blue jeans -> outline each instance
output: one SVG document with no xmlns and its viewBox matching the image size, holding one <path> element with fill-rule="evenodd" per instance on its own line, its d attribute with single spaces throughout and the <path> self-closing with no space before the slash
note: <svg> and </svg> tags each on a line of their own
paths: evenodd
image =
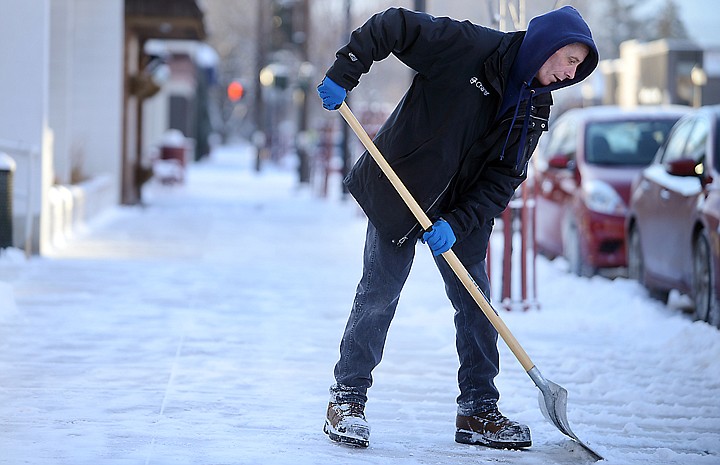
<svg viewBox="0 0 720 465">
<path fill-rule="evenodd" d="M 357 289 L 353 305 L 340 346 L 340 358 L 334 369 L 336 384 L 330 390 L 336 400 L 359 402 L 363 404 L 367 401 L 367 391 L 373 382 L 372 371 L 381 361 L 388 330 L 395 313 L 401 291 L 409 274 L 415 253 L 414 244 L 397 247 L 389 241 L 380 239 L 374 226 L 369 221 L 365 243 L 363 275 Z M 499 371 L 499 357 L 497 345 L 497 332 L 441 255 L 434 259 L 444 280 L 446 292 L 455 310 L 456 346 L 460 364 L 458 375 L 460 394 L 457 399 L 459 415 L 474 415 L 495 406 L 500 395 L 493 381 Z M 477 263 L 466 263 L 460 255 L 459 258 L 487 297 L 489 293 L 489 284 L 484 259 Z"/>
</svg>

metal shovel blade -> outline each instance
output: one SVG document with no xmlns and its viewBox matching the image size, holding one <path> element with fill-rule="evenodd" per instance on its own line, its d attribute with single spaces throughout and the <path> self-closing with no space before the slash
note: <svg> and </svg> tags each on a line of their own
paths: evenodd
<svg viewBox="0 0 720 465">
<path fill-rule="evenodd" d="M 567 417 L 567 390 L 564 388 L 544 378 L 537 368 L 533 367 L 528 374 L 540 390 L 538 399 L 540 408 L 545 418 L 556 426 L 562 433 L 571 438 L 590 453 L 597 460 L 605 460 L 602 456 L 596 452 L 579 439 L 571 429 Z"/>
</svg>

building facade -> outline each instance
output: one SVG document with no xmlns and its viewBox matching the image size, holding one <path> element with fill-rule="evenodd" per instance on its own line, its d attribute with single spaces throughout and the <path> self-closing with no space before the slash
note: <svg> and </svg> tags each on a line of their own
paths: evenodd
<svg viewBox="0 0 720 465">
<path fill-rule="evenodd" d="M 136 162 L 145 150 L 142 134 L 142 88 L 143 66 L 148 61 L 141 44 L 153 38 L 201 41 L 205 36 L 201 12 L 194 0 L 163 1 L 159 0 L 37 0 L 30 2 L 0 0 L 0 61 L 3 65 L 0 82 L 0 152 L 5 152 L 16 162 L 12 203 L 14 215 L 13 244 L 31 253 L 41 254 L 75 227 L 106 207 L 121 203 L 132 204 L 138 202 L 139 171 Z"/>
</svg>

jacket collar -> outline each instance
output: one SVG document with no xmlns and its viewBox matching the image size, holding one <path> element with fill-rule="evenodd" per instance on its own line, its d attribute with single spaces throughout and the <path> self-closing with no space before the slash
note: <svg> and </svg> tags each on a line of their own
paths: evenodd
<svg viewBox="0 0 720 465">
<path fill-rule="evenodd" d="M 496 51 L 485 60 L 484 65 L 485 74 L 489 84 L 501 97 L 503 96 L 512 65 L 518 53 L 526 31 L 507 32 L 502 39 Z"/>
</svg>

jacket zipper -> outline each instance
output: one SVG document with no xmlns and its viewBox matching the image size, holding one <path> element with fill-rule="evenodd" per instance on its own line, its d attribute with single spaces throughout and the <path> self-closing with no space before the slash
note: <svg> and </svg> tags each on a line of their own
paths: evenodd
<svg viewBox="0 0 720 465">
<path fill-rule="evenodd" d="M 420 225 L 417 221 L 410 230 L 406 233 L 400 239 L 391 241 L 397 245 L 397 247 L 401 247 L 409 238 L 413 231 Z M 426 210 L 429 211 L 435 206 L 449 188 L 455 176 L 453 176 L 449 181 L 441 192 Z"/>
</svg>

